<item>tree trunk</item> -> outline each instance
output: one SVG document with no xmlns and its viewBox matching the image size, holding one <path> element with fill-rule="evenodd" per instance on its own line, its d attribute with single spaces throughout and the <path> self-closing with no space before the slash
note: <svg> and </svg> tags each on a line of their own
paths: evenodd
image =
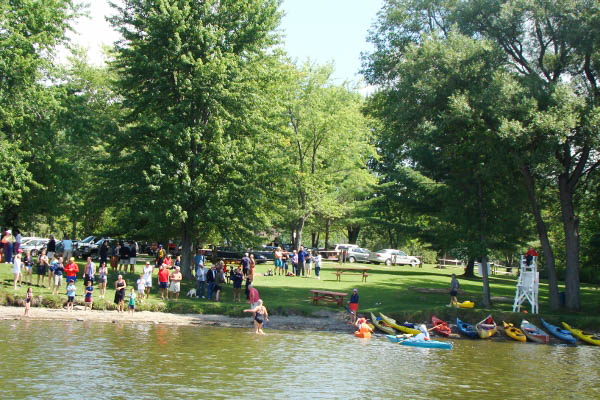
<svg viewBox="0 0 600 400">
<path fill-rule="evenodd" d="M 188 280 L 193 278 L 193 243 L 195 238 L 194 231 L 193 223 L 189 219 L 182 223 L 182 239 L 183 239 L 181 259 L 181 272 L 184 279 Z"/>
<path fill-rule="evenodd" d="M 466 277 L 470 277 L 470 278 L 474 277 L 474 268 L 475 258 L 473 257 L 469 257 L 466 265 L 464 274 L 461 276 Z"/>
<path fill-rule="evenodd" d="M 330 218 L 326 218 L 325 231 L 325 240 L 324 247 L 326 251 L 329 247 L 329 236 L 331 224 L 331 220 Z"/>
<path fill-rule="evenodd" d="M 72 224 L 72 228 L 71 239 L 74 240 L 77 236 L 77 220 L 74 220 Z"/>
<path fill-rule="evenodd" d="M 481 260 L 483 287 L 482 300 L 483 306 L 487 308 L 491 307 L 491 302 L 490 293 L 488 272 L 487 268 L 488 264 L 488 258 L 487 251 L 488 253 L 487 238 L 485 233 L 487 228 L 485 211 L 483 205 L 483 189 L 480 177 L 477 177 L 477 202 L 479 218 L 479 223 L 480 241 L 483 247 Z"/>
<path fill-rule="evenodd" d="M 300 249 L 299 248 L 302 244 L 302 238 L 303 230 L 305 223 L 305 217 L 303 216 L 304 217 L 300 217 L 296 231 L 297 232 L 296 237 L 296 242 L 295 247 L 298 251 Z"/>
<path fill-rule="evenodd" d="M 351 244 L 356 244 L 361 228 L 362 227 L 354 225 L 350 225 L 348 226 L 347 227 L 348 239 L 348 243 Z"/>
<path fill-rule="evenodd" d="M 311 246 L 312 248 L 316 248 L 317 247 L 315 243 L 316 243 L 317 234 L 316 232 L 312 232 L 311 235 Z"/>
<path fill-rule="evenodd" d="M 318 247 L 320 240 L 320 230 L 318 233 L 317 231 L 316 242 L 313 247 L 315 248 L 319 248 Z"/>
<path fill-rule="evenodd" d="M 559 193 L 561 208 L 561 214 L 565 236 L 566 258 L 565 283 L 565 304 L 568 309 L 574 311 L 580 310 L 580 292 L 579 269 L 579 247 L 578 218 L 574 215 L 573 198 L 573 194 L 570 188 L 569 180 L 567 174 L 561 174 L 558 179 Z"/>
<path fill-rule="evenodd" d="M 530 170 L 525 164 L 521 164 L 521 170 L 531 207 L 531 212 L 534 218 L 538 235 L 542 248 L 546 268 L 548 273 L 549 295 L 549 302 L 551 310 L 559 310 L 560 304 L 558 286 L 558 282 L 555 265 L 555 260 L 548 236 L 547 228 L 540 211 L 536 197 L 534 180 Z"/>
</svg>

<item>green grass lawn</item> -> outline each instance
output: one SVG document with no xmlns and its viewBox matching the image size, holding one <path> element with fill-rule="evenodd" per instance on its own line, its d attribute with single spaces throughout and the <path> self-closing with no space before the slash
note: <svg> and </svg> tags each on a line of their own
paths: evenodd
<svg viewBox="0 0 600 400">
<path fill-rule="evenodd" d="M 320 310 L 341 311 L 335 304 L 312 305 L 309 289 L 318 289 L 349 293 L 358 287 L 360 298 L 360 313 L 381 312 L 402 321 L 406 320 L 418 322 L 429 321 L 432 314 L 452 322 L 457 316 L 470 322 L 477 322 L 491 312 L 499 324 L 503 320 L 519 323 L 523 317 L 535 323 L 540 321 L 536 315 L 512 313 L 512 302 L 515 292 L 516 277 L 507 275 L 494 276 L 490 278 L 492 296 L 503 296 L 511 299 L 510 303 L 494 302 L 492 309 L 481 309 L 481 278 L 467 279 L 461 278 L 462 268 L 439 269 L 426 265 L 422 268 L 412 268 L 408 266 L 393 266 L 353 264 L 370 268 L 368 282 L 362 283 L 360 275 L 342 275 L 341 282 L 336 281 L 335 268 L 340 264 L 333 262 L 325 262 L 321 271 L 321 279 L 310 278 L 278 276 L 260 276 L 273 267 L 272 263 L 258 265 L 255 285 L 271 314 L 288 315 L 311 315 Z M 138 309 L 144 310 L 186 313 L 221 314 L 242 317 L 242 310 L 248 307 L 247 303 L 232 303 L 232 284 L 226 285 L 219 303 L 198 299 L 190 299 L 184 296 L 190 288 L 195 287 L 195 281 L 183 281 L 179 301 L 161 301 L 155 277 L 150 298 L 138 303 Z M 582 284 L 581 297 L 583 310 L 577 313 L 568 312 L 550 313 L 547 304 L 547 286 L 543 281 L 540 287 L 540 313 L 548 321 L 558 323 L 563 320 L 586 329 L 600 330 L 600 288 Z M 0 302 L 5 305 L 16 304 L 24 297 L 28 285 L 24 284 L 18 291 L 13 291 L 11 265 L 0 263 Z M 446 307 L 449 302 L 448 289 L 452 272 L 458 274 L 461 288 L 465 293 L 459 296 L 459 301 L 471 300 L 476 303 L 475 309 L 458 309 Z M 47 307 L 60 307 L 66 300 L 64 282 L 58 296 L 52 296 L 50 289 L 34 286 L 38 276 L 33 272 L 34 295 L 43 297 L 43 305 Z M 99 291 L 95 285 L 94 308 L 113 309 L 114 288 L 117 272 L 112 271 L 109 276 L 108 287 L 105 300 L 99 299 Z M 76 303 L 83 304 L 83 283 L 80 277 L 77 282 L 77 292 Z M 139 275 L 124 274 L 128 285 L 134 285 Z M 422 293 L 414 288 L 442 289 L 444 293 Z M 139 263 L 135 269 L 139 274 L 143 267 Z M 83 271 L 83 261 L 79 267 Z"/>
</svg>

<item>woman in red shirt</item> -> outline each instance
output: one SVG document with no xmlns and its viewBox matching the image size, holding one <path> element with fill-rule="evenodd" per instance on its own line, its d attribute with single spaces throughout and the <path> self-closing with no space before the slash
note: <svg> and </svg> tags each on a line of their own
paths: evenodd
<svg viewBox="0 0 600 400">
<path fill-rule="evenodd" d="M 167 291 L 169 283 L 169 271 L 165 265 L 166 264 L 162 264 L 160 267 L 158 274 L 159 287 L 161 292 L 161 298 L 164 299 L 167 295 L 168 297 Z"/>
<path fill-rule="evenodd" d="M 66 282 L 72 281 L 75 283 L 77 276 L 76 276 L 79 271 L 78 263 L 76 265 L 74 257 L 71 257 L 68 264 L 65 266 L 65 270 Z"/>
</svg>

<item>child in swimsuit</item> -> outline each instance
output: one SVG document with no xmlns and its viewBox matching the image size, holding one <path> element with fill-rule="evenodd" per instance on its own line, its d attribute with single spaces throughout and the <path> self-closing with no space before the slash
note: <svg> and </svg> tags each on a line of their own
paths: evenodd
<svg viewBox="0 0 600 400">
<path fill-rule="evenodd" d="M 31 304 L 32 296 L 32 291 L 31 287 L 28 287 L 26 295 L 25 304 L 25 311 L 24 316 L 29 316 L 30 304 Z"/>
</svg>

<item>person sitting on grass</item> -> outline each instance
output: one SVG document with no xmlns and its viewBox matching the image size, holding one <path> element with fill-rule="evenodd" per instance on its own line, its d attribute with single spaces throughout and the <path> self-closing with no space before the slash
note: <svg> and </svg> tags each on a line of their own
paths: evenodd
<svg viewBox="0 0 600 400">
<path fill-rule="evenodd" d="M 457 306 L 458 302 L 457 297 L 457 292 L 459 288 L 460 285 L 458 279 L 457 279 L 455 274 L 452 274 L 451 277 L 450 289 L 450 293 L 451 301 L 450 306 Z"/>
<path fill-rule="evenodd" d="M 92 294 L 94 289 L 93 286 L 93 282 L 92 280 L 88 280 L 85 288 L 84 311 L 88 311 L 88 306 L 91 312 L 93 305 L 93 301 Z"/>
<path fill-rule="evenodd" d="M 76 293 L 76 289 L 75 282 L 71 280 L 69 280 L 67 284 L 66 290 L 67 292 L 67 312 L 72 312 L 73 310 L 73 304 Z"/>
<path fill-rule="evenodd" d="M 358 289 L 354 288 L 348 304 L 348 307 L 352 315 L 352 324 L 355 324 L 357 319 L 357 313 L 359 306 L 359 300 Z"/>
<path fill-rule="evenodd" d="M 259 299 L 255 308 L 247 309 L 243 310 L 243 312 L 249 312 L 254 314 L 254 326 L 256 334 L 264 334 L 262 328 L 265 321 L 269 321 L 268 314 L 266 307 L 263 304 L 263 300 Z"/>
<path fill-rule="evenodd" d="M 136 300 L 136 294 L 133 287 L 130 290 L 129 300 L 128 304 L 128 308 L 131 315 L 135 312 Z"/>
</svg>

